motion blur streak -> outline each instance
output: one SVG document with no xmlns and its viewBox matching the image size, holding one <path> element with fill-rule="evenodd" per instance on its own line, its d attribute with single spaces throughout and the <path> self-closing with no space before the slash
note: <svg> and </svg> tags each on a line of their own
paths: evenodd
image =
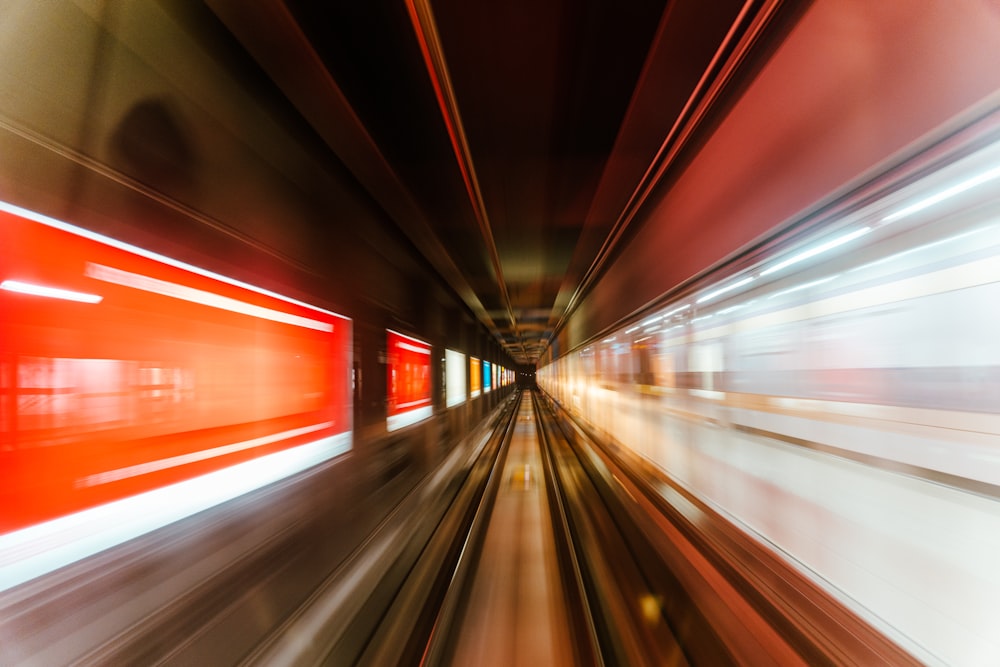
<svg viewBox="0 0 1000 667">
<path fill-rule="evenodd" d="M 3 250 L 0 335 L 3 339 L 0 450 L 0 551 L 6 588 L 340 454 L 351 446 L 350 365 L 352 327 L 349 319 L 172 261 L 46 217 L 5 205 L 0 212 L 0 246 Z M 165 501 L 172 494 L 185 499 L 182 503 Z M 79 298 L 97 292 L 97 300 Z"/>
<path fill-rule="evenodd" d="M 6 213 L 42 224 L 87 239 L 143 257 L 195 274 L 295 305 L 346 320 L 350 319 L 336 313 L 266 289 L 216 273 L 116 239 L 97 233 L 49 216 L 0 200 L 0 212 Z"/>
<path fill-rule="evenodd" d="M 82 480 L 80 484 L 86 486 L 106 483 L 164 469 L 258 447 L 285 439 L 291 438 L 326 429 L 332 426 L 333 422 L 326 422 L 317 425 L 295 429 L 258 438 L 251 440 L 160 460 L 136 465 L 125 468 L 92 475 Z"/>
<path fill-rule="evenodd" d="M 98 303 L 104 298 L 98 295 L 88 294 L 57 288 L 31 284 L 15 280 L 4 280 L 0 285 L 0 289 L 4 289 L 10 291 L 30 295 L 61 299 L 86 303 Z"/>
<path fill-rule="evenodd" d="M 673 297 L 539 370 L 539 383 L 565 407 L 606 436 L 643 457 L 797 563 L 884 631 L 930 662 L 979 665 L 1000 656 L 995 630 L 1000 624 L 995 558 L 1000 548 L 1000 348 L 1000 198 L 995 190 L 974 187 L 999 174 L 1000 148 L 996 126 L 984 122 L 988 131 L 972 131 L 949 146 L 950 160 L 937 155 L 933 170 L 919 156 L 900 170 L 922 176 L 901 186 L 890 174 L 852 194 L 795 240 L 737 264 L 737 279 L 724 267 L 714 281 Z"/>
<path fill-rule="evenodd" d="M 109 503 L 0 536 L 0 591 L 6 590 L 144 534 L 314 466 L 350 450 L 350 434 L 341 434 L 251 460 L 198 477 Z"/>
<path fill-rule="evenodd" d="M 927 208 L 973 188 L 988 182 L 1000 176 L 1000 166 L 980 174 L 936 194 L 919 201 L 905 208 L 882 219 L 883 222 L 892 222 Z"/>
<path fill-rule="evenodd" d="M 864 227 L 824 243 L 814 248 L 802 252 L 771 267 L 761 272 L 760 276 L 765 276 L 792 265 L 826 252 L 858 238 L 868 233 L 872 229 L 869 227 Z"/>
<path fill-rule="evenodd" d="M 235 299 L 220 296 L 204 290 L 200 290 L 146 276 L 88 262 L 85 274 L 95 279 L 157 294 L 263 319 L 329 332 L 333 330 L 332 324 L 246 303 Z"/>
</svg>

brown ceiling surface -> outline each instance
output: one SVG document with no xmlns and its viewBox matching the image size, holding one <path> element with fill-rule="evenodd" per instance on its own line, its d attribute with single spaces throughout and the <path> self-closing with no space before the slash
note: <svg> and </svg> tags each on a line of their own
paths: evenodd
<svg viewBox="0 0 1000 667">
<path fill-rule="evenodd" d="M 782 3 L 729 0 L 513 0 L 491 3 L 463 0 L 409 0 L 346 2 L 207 0 L 210 6 L 367 190 L 518 363 L 533 364 L 610 257 L 669 166 L 669 160 L 712 101 Z"/>
</svg>

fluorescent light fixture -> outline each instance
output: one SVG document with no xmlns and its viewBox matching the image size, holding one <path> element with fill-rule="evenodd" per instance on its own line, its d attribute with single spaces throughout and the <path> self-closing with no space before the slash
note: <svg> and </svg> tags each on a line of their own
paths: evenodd
<svg viewBox="0 0 1000 667">
<path fill-rule="evenodd" d="M 716 290 L 697 299 L 695 303 L 703 303 L 713 299 L 721 295 L 739 288 L 753 281 L 756 278 L 753 276 L 749 276 L 745 278 L 722 288 Z"/>
<path fill-rule="evenodd" d="M 671 317 L 673 315 L 688 309 L 690 308 L 690 304 L 685 304 L 675 308 L 669 311 L 662 316 L 665 318 Z"/>
<path fill-rule="evenodd" d="M 837 278 L 841 274 L 836 274 L 836 275 L 802 284 L 781 291 L 767 297 L 768 299 L 772 299 L 781 296 L 829 282 Z"/>
<path fill-rule="evenodd" d="M 28 295 L 39 296 L 73 301 L 78 302 L 94 304 L 101 302 L 103 297 L 99 295 L 90 294 L 72 291 L 64 289 L 45 286 L 14 280 L 4 280 L 0 285 L 1 289 Z"/>
<path fill-rule="evenodd" d="M 934 205 L 994 179 L 1000 176 L 1000 167 L 995 167 L 921 200 L 883 218 L 881 222 L 890 223 Z"/>
<path fill-rule="evenodd" d="M 760 276 L 765 276 L 797 263 L 813 257 L 827 251 L 840 246 L 864 235 L 871 231 L 871 227 L 866 226 L 800 253 L 773 266 L 761 272 Z"/>
<path fill-rule="evenodd" d="M 991 231 L 995 234 L 999 226 L 995 224 L 991 224 L 986 226 L 933 242 L 925 244 L 896 253 L 875 261 L 856 267 L 850 270 L 852 272 L 863 270 L 905 257 L 914 253 L 922 252 L 928 249 L 944 245 L 986 231 Z M 993 243 L 991 239 L 985 243 Z"/>
<path fill-rule="evenodd" d="M 636 331 L 642 327 L 638 325 L 625 330 L 624 334 L 630 334 Z"/>
<path fill-rule="evenodd" d="M 641 326 L 645 327 L 655 323 L 662 319 L 665 316 L 661 315 L 658 315 L 641 322 Z"/>
<path fill-rule="evenodd" d="M 743 308 L 747 306 L 752 302 L 744 303 L 739 304 L 717 311 L 716 314 L 720 315 L 732 312 Z"/>
<path fill-rule="evenodd" d="M 610 343 L 615 342 L 616 338 L 617 337 L 612 337 L 604 340 L 603 343 Z"/>
</svg>

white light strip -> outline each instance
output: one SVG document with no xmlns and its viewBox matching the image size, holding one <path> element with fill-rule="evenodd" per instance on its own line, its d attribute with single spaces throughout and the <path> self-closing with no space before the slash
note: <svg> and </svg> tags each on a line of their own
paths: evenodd
<svg viewBox="0 0 1000 667">
<path fill-rule="evenodd" d="M 985 244 L 994 245 L 996 242 L 996 233 L 998 229 L 998 225 L 994 223 L 977 229 L 972 230 L 936 241 L 911 248 L 853 268 L 849 272 L 855 272 L 865 270 L 889 262 L 896 261 L 903 257 L 916 253 L 923 252 L 931 248 L 951 243 L 961 239 L 987 231 L 993 232 L 993 238 L 984 240 Z"/>
<path fill-rule="evenodd" d="M 101 302 L 103 297 L 99 295 L 90 294 L 78 292 L 57 288 L 38 285 L 15 280 L 4 280 L 0 285 L 0 289 L 19 293 L 29 295 L 46 297 L 85 303 L 95 304 Z"/>
<path fill-rule="evenodd" d="M 94 486 L 184 465 L 262 446 L 304 435 L 332 427 L 334 422 L 325 422 L 320 424 L 294 429 L 245 441 L 194 452 L 90 475 L 78 481 L 77 486 Z"/>
<path fill-rule="evenodd" d="M 426 407 L 408 411 L 400 414 L 387 417 L 387 431 L 391 432 L 426 419 L 432 416 L 432 406 L 426 406 Z"/>
<path fill-rule="evenodd" d="M 840 273 L 823 279 L 821 279 L 798 285 L 778 292 L 767 297 L 768 299 L 772 299 L 778 297 L 791 293 L 809 288 L 829 282 L 839 277 Z"/>
<path fill-rule="evenodd" d="M 690 308 L 690 304 L 687 304 L 680 306 L 673 309 L 664 314 L 663 317 L 666 318 Z"/>
<path fill-rule="evenodd" d="M 403 349 L 417 353 L 426 355 L 430 355 L 432 353 L 429 349 L 420 347 L 408 343 L 402 342 L 397 343 L 397 347 Z"/>
<path fill-rule="evenodd" d="M 714 291 L 696 300 L 696 303 L 702 303 L 708 301 L 745 285 L 753 281 L 755 276 L 749 276 L 732 284 Z"/>
<path fill-rule="evenodd" d="M 424 398 L 413 401 L 411 401 L 397 405 L 397 408 L 402 409 L 408 409 L 416 406 L 430 403 L 431 399 L 429 398 Z"/>
<path fill-rule="evenodd" d="M 391 329 L 386 329 L 387 333 L 391 333 L 420 345 L 429 347 L 429 343 L 413 337 Z"/>
<path fill-rule="evenodd" d="M 801 304 L 746 318 L 737 322 L 698 332 L 693 337 L 694 341 L 706 340 L 748 331 L 754 331 L 779 325 L 784 325 L 836 314 L 854 312 L 873 307 L 1000 282 L 1000 264 L 994 255 L 976 261 L 869 287 L 854 290 Z"/>
<path fill-rule="evenodd" d="M 0 591 L 4 591 L 142 535 L 307 469 L 351 450 L 351 432 L 340 434 L 261 457 L 204 475 L 0 536 Z"/>
<path fill-rule="evenodd" d="M 866 234 L 871 231 L 871 228 L 866 226 L 808 250 L 804 251 L 761 272 L 761 276 L 768 275 L 794 264 L 805 260 L 849 242 Z"/>
<path fill-rule="evenodd" d="M 334 328 L 332 324 L 248 303 L 206 291 L 103 265 L 88 262 L 85 273 L 89 277 L 102 281 L 210 307 L 277 322 L 325 332 L 332 332 Z"/>
<path fill-rule="evenodd" d="M 171 266 L 216 280 L 319 312 L 346 320 L 350 318 L 286 296 L 219 274 L 114 239 L 12 204 L 8 202 L 0 201 L 0 211 L 21 217 L 119 249 Z"/>
<path fill-rule="evenodd" d="M 900 210 L 883 218 L 882 222 L 892 222 L 927 208 L 968 190 L 983 184 L 1000 176 L 1000 167 L 996 167 L 930 196 Z"/>
</svg>

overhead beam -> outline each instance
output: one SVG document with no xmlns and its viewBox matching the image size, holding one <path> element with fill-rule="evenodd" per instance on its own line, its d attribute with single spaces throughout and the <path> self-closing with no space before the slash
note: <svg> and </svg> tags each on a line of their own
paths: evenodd
<svg viewBox="0 0 1000 667">
<path fill-rule="evenodd" d="M 513 330 L 519 334 L 519 324 L 512 305 L 495 239 L 475 168 L 439 35 L 429 0 L 407 0 L 406 4 L 426 65 L 476 219 L 490 258 L 503 305 Z"/>
<path fill-rule="evenodd" d="M 207 4 L 282 91 L 323 140 L 484 325 L 492 332 L 496 332 L 496 325 L 473 288 L 440 241 L 418 204 L 373 139 L 283 0 L 258 0 L 248 3 L 241 0 L 206 0 Z"/>
</svg>

